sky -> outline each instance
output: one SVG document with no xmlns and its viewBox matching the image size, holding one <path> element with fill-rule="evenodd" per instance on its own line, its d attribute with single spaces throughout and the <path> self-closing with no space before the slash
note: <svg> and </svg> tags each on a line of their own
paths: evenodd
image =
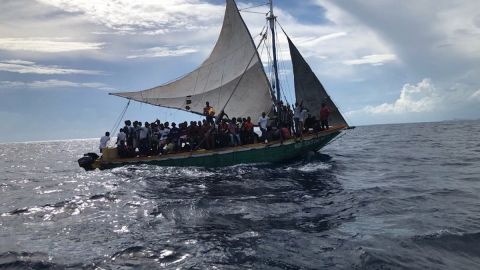
<svg viewBox="0 0 480 270">
<path fill-rule="evenodd" d="M 198 67 L 212 49 L 219 34 L 226 2 L 220 0 L 0 0 L 0 142 L 48 140 L 98 137 L 112 128 L 127 102 L 124 98 L 107 95 L 111 92 L 142 90 L 163 84 L 181 76 Z M 368 0 L 277 0 L 273 2 L 279 22 L 302 53 L 351 125 L 362 125 L 480 118 L 480 2 L 476 0 L 424 0 L 420 1 Z M 125 118 L 146 121 L 157 119 L 165 121 L 195 120 L 200 117 L 188 113 L 133 102 L 129 108 Z M 279 52 L 281 63 L 281 86 L 287 97 L 293 97 L 291 68 L 288 64 L 288 45 L 280 37 Z M 266 5 L 241 11 L 252 35 L 257 35 L 265 24 Z M 238 0 L 237 5 L 242 9 L 267 3 L 259 0 L 244 1 Z"/>
</svg>

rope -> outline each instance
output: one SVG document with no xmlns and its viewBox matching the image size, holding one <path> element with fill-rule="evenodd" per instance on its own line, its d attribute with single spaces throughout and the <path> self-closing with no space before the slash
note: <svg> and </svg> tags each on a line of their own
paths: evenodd
<svg viewBox="0 0 480 270">
<path fill-rule="evenodd" d="M 292 90 L 290 81 L 288 76 L 285 74 L 280 73 L 281 78 L 283 81 L 283 85 L 282 89 L 281 89 L 286 102 L 289 103 L 288 99 L 294 104 L 295 100 L 292 95 Z M 281 59 L 286 59 L 285 55 L 285 51 L 283 49 L 282 44 L 280 41 L 278 34 L 277 35 L 277 40 L 279 55 Z M 287 68 L 285 61 L 279 61 L 280 69 L 286 71 L 286 70 L 290 70 L 290 68 Z M 279 24 L 277 20 L 276 19 L 276 23 L 275 28 L 277 29 L 277 24 Z M 279 33 L 278 32 L 276 29 L 276 33 Z M 288 93 L 288 98 L 287 100 L 287 95 Z M 292 67 L 292 71 L 293 73 L 293 69 Z"/>
<path fill-rule="evenodd" d="M 263 3 L 265 4 L 261 4 L 254 6 L 248 7 L 241 9 L 239 9 L 239 11 L 243 11 L 254 8 L 268 5 L 270 3 Z"/>
<path fill-rule="evenodd" d="M 122 111 L 120 115 L 117 119 L 112 129 L 111 130 L 111 136 L 115 136 L 114 135 L 122 121 L 130 104 L 131 100 L 129 99 L 128 103 Z"/>
</svg>

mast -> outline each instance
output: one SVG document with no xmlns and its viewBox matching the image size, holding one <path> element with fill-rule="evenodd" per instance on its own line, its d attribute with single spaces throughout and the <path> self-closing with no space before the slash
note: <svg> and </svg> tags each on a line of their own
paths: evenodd
<svg viewBox="0 0 480 270">
<path fill-rule="evenodd" d="M 269 20 L 272 34 L 272 40 L 273 60 L 275 78 L 275 82 L 276 94 L 277 102 L 281 100 L 281 94 L 279 78 L 278 73 L 278 68 L 277 55 L 276 44 L 275 25 L 276 17 L 274 16 L 273 7 L 273 0 L 269 0 L 270 10 L 270 14 L 268 18 L 267 16 L 267 20 Z"/>
</svg>

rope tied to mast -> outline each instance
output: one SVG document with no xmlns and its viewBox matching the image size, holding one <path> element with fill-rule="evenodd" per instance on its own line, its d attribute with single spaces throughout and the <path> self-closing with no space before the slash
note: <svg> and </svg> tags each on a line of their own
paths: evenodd
<svg viewBox="0 0 480 270">
<path fill-rule="evenodd" d="M 131 101 L 131 99 L 129 99 L 127 104 L 122 111 L 120 115 L 117 119 L 112 129 L 111 130 L 111 136 L 113 136 L 117 130 L 121 123 L 126 113 Z"/>
</svg>

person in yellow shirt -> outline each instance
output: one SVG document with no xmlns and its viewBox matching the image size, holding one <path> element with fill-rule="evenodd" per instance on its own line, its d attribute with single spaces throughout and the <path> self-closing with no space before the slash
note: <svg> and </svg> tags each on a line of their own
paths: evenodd
<svg viewBox="0 0 480 270">
<path fill-rule="evenodd" d="M 214 109 L 212 106 L 211 107 L 208 101 L 207 102 L 203 112 L 206 117 L 207 122 L 208 122 L 213 125 L 214 123 L 215 110 Z"/>
</svg>

